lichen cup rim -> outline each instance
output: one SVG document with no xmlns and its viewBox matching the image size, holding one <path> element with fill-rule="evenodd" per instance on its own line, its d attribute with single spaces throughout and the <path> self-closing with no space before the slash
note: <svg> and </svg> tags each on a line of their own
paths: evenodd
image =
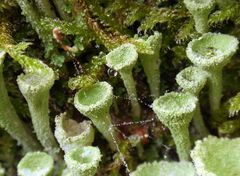
<svg viewBox="0 0 240 176">
<path fill-rule="evenodd" d="M 229 62 L 231 58 L 231 56 L 235 53 L 238 48 L 238 39 L 233 36 L 225 34 L 217 33 L 205 33 L 207 34 L 203 34 L 200 38 L 192 40 L 188 45 L 186 51 L 188 57 L 191 61 L 191 62 L 197 66 L 203 67 L 204 68 L 219 67 L 223 66 Z M 212 56 L 210 55 L 208 56 L 201 53 L 201 49 L 204 53 L 204 49 L 216 49 L 216 51 Z"/>
<path fill-rule="evenodd" d="M 180 72 L 178 73 L 176 77 L 176 81 L 180 87 L 184 89 L 186 91 L 193 93 L 197 92 L 203 88 L 207 81 L 207 73 L 203 70 L 199 68 L 194 66 L 191 66 L 184 69 Z"/>
<path fill-rule="evenodd" d="M 240 145 L 240 138 L 235 138 L 231 139 L 227 138 L 218 138 L 214 136 L 209 136 L 201 140 L 197 140 L 194 148 L 191 152 L 190 155 L 193 160 L 196 169 L 198 174 L 200 175 L 213 176 L 226 176 L 224 175 L 233 176 L 238 175 L 240 171 L 240 159 L 239 161 L 240 155 L 239 151 Z M 237 160 L 238 164 L 234 166 Z M 234 171 L 233 167 L 238 170 Z M 235 156 L 235 159 L 231 158 Z M 216 168 L 216 164 L 217 162 L 217 166 Z"/>
<path fill-rule="evenodd" d="M 27 175 L 27 173 L 32 174 L 37 174 L 37 175 L 41 173 L 41 175 L 45 175 L 49 174 L 53 170 L 54 162 L 51 156 L 50 156 L 44 152 L 29 152 L 22 158 L 18 165 L 18 174 L 21 175 Z M 29 163 L 32 167 L 33 166 L 33 168 L 30 168 L 28 167 Z M 33 165 L 31 165 L 32 163 Z"/>
<path fill-rule="evenodd" d="M 72 150 L 65 154 L 64 158 L 68 167 L 71 168 L 76 168 L 81 169 L 81 168 L 85 169 L 89 169 L 93 167 L 93 166 L 97 166 L 100 161 L 102 156 L 100 152 L 99 148 L 91 146 L 83 146 L 85 147 L 77 148 L 76 148 Z M 81 157 L 85 157 L 86 158 L 81 158 Z M 92 153 L 89 153 L 90 152 Z"/>
<path fill-rule="evenodd" d="M 74 103 L 77 108 L 78 109 L 83 113 L 88 114 L 88 113 L 98 109 L 103 106 L 111 105 L 112 97 L 113 95 L 112 90 L 112 86 L 106 82 L 98 82 L 86 88 L 83 88 L 77 92 L 74 98 Z M 98 94 L 95 93 L 94 98 L 91 94 L 91 99 L 88 95 L 90 92 L 90 95 L 95 88 L 97 88 L 97 90 L 96 90 Z M 87 101 L 87 103 L 84 103 L 84 101 Z M 91 100 L 95 100 L 95 102 L 93 101 Z"/>
<path fill-rule="evenodd" d="M 211 0 L 184 0 L 185 5 L 186 5 L 189 10 L 198 12 L 200 10 L 204 9 L 208 10 L 211 10 L 213 6 L 215 3 L 215 1 Z"/>
<path fill-rule="evenodd" d="M 183 93 L 173 92 L 169 92 L 171 93 L 166 93 L 166 94 L 162 96 L 157 99 L 155 99 L 152 105 L 154 112 L 156 112 L 159 118 L 161 118 L 160 121 L 165 121 L 167 125 L 168 124 L 169 124 L 170 119 L 168 118 L 171 118 L 172 122 L 170 123 L 173 123 L 173 121 L 177 121 L 181 120 L 180 118 L 189 113 L 192 113 L 195 109 L 198 101 L 196 97 L 189 93 Z M 178 117 L 177 118 L 177 119 L 174 118 Z"/>
<path fill-rule="evenodd" d="M 126 68 L 132 68 L 135 64 L 137 62 L 138 54 L 135 46 L 134 45 L 129 43 L 126 43 L 116 48 L 110 52 L 106 55 L 107 66 L 114 69 L 114 70 L 119 71 Z"/>
<path fill-rule="evenodd" d="M 72 142 L 77 141 L 83 138 L 92 132 L 93 129 L 91 125 L 92 125 L 92 122 L 88 120 L 85 120 L 79 123 L 76 121 L 72 119 L 68 119 L 67 117 L 67 113 L 65 112 L 66 113 L 62 113 L 55 118 L 55 122 L 59 129 L 61 127 L 62 132 L 61 130 L 63 136 L 61 137 L 66 137 L 67 142 L 71 141 Z M 72 124 L 69 123 L 71 123 L 77 126 L 77 125 L 80 126 L 80 130 L 78 131 L 75 130 L 77 129 L 66 128 L 68 127 Z M 69 131 L 73 133 L 71 134 L 69 134 Z M 67 122 L 68 124 L 65 123 Z M 55 135 L 56 137 L 56 134 Z"/>
<path fill-rule="evenodd" d="M 54 83 L 55 79 L 55 77 L 54 72 L 50 69 L 48 69 L 46 73 L 44 70 L 41 74 L 39 71 L 35 72 L 24 73 L 20 74 L 17 78 L 17 80 L 19 87 L 23 93 L 27 93 L 28 91 L 33 92 L 31 91 L 36 92 L 39 90 L 47 89 L 51 88 Z"/>
</svg>

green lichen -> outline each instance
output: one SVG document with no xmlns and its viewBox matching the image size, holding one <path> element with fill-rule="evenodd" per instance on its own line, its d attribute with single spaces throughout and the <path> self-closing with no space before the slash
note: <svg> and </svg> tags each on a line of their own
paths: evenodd
<svg viewBox="0 0 240 176">
<path fill-rule="evenodd" d="M 240 139 L 238 138 L 234 139 L 220 138 L 210 136 L 206 138 L 205 138 L 201 141 L 197 141 L 195 146 L 191 153 L 192 158 L 198 175 L 211 176 L 223 176 L 227 175 L 232 176 L 238 175 L 240 171 L 239 153 Z M 217 162 L 217 167 L 216 165 Z"/>
<path fill-rule="evenodd" d="M 144 163 L 138 166 L 136 170 L 129 175 L 132 176 L 172 176 L 196 176 L 195 171 L 193 166 L 192 163 L 184 161 L 179 162 L 175 162 L 159 161 L 161 162 L 145 163 Z"/>
<path fill-rule="evenodd" d="M 140 104 L 139 106 L 137 95 L 135 83 L 134 78 L 133 80 L 132 70 L 136 63 L 137 62 L 138 54 L 134 45 L 130 44 L 124 44 L 110 52 L 106 57 L 107 65 L 111 68 L 119 72 L 126 88 L 128 93 L 129 99 L 131 100 L 133 116 L 134 116 L 139 119 L 140 113 Z"/>
<path fill-rule="evenodd" d="M 183 70 L 176 76 L 176 80 L 179 86 L 182 88 L 184 92 L 188 92 L 194 95 L 194 96 L 199 97 L 199 94 L 205 85 L 207 81 L 207 72 L 204 71 L 196 67 L 194 67 L 190 66 L 192 67 L 188 67 Z M 206 136 L 209 134 L 208 130 L 205 125 L 203 119 L 199 103 L 198 104 L 196 108 L 196 112 L 195 112 L 193 120 L 194 124 L 198 131 L 202 136 Z"/>
<path fill-rule="evenodd" d="M 211 111 L 213 118 L 217 119 L 217 112 L 219 109 L 222 96 L 222 70 L 225 65 L 229 63 L 231 58 L 235 53 L 238 47 L 238 40 L 233 36 L 228 35 L 224 34 L 210 33 L 206 33 L 201 38 L 195 39 L 189 43 L 186 51 L 187 55 L 190 60 L 194 65 L 199 67 L 208 72 L 209 86 L 209 98 Z"/>
<path fill-rule="evenodd" d="M 111 118 L 109 112 L 110 107 L 112 104 L 113 95 L 112 91 L 112 87 L 106 82 L 98 82 L 86 88 L 84 88 L 77 92 L 74 99 L 74 106 L 83 114 L 89 118 L 90 118 L 93 123 L 108 141 L 111 147 L 111 148 L 116 150 L 115 141 L 114 141 L 113 137 L 116 138 L 116 134 L 113 128 L 113 126 L 111 122 Z"/>
<path fill-rule="evenodd" d="M 89 147 L 77 148 L 72 150 L 66 154 L 65 154 L 64 158 L 68 168 L 69 169 L 71 173 L 70 175 L 73 176 L 80 176 L 78 175 L 85 176 L 94 176 L 97 171 L 97 169 L 101 160 L 101 155 L 100 151 L 97 147 L 87 146 Z"/>
<path fill-rule="evenodd" d="M 90 121 L 84 121 L 80 123 L 78 123 L 74 120 L 68 118 L 66 113 L 61 114 L 55 118 L 56 127 L 55 128 L 55 136 L 59 143 L 61 148 L 66 152 L 67 152 L 75 148 L 77 148 L 85 146 L 89 146 L 93 143 L 94 137 L 94 130 L 92 126 Z"/>
<path fill-rule="evenodd" d="M 204 33 L 209 32 L 208 21 L 208 17 L 210 13 L 213 9 L 215 4 L 215 1 L 213 0 L 184 0 L 184 2 L 188 10 L 189 10 L 193 17 L 195 22 L 195 27 L 198 33 Z"/>
<path fill-rule="evenodd" d="M 31 152 L 33 153 L 28 153 L 22 158 L 17 167 L 18 173 L 19 176 L 34 176 L 32 175 L 39 176 L 51 176 L 53 171 L 54 166 L 54 162 L 52 158 L 50 156 L 43 152 Z"/>
<path fill-rule="evenodd" d="M 160 56 L 160 51 L 162 40 L 162 34 L 155 32 L 154 35 L 150 36 L 146 41 L 143 42 L 146 42 L 146 45 L 150 45 L 151 46 L 153 51 L 154 51 L 153 54 L 140 54 L 139 57 L 143 66 L 145 74 L 146 74 L 148 83 L 150 87 L 150 91 L 153 98 L 155 98 L 159 97 L 160 93 L 160 61 L 161 63 Z"/>
<path fill-rule="evenodd" d="M 153 110 L 156 114 L 158 118 L 164 125 L 168 127 L 175 142 L 177 150 L 178 155 L 181 161 L 182 160 L 189 160 L 189 154 L 191 146 L 188 128 L 191 121 L 198 102 L 197 98 L 191 94 L 187 93 L 181 93 L 171 92 L 159 97 L 158 99 L 154 100 L 153 105 L 152 103 Z"/>
<path fill-rule="evenodd" d="M 40 147 L 38 143 L 34 138 L 30 131 L 23 123 L 18 116 L 8 96 L 8 93 L 5 84 L 3 76 L 3 65 L 5 56 L 5 52 L 0 50 L 0 94 L 1 98 L 0 105 L 0 126 L 6 130 L 13 138 L 17 140 L 19 144 L 23 145 L 23 146 L 27 152 L 28 151 L 40 149 Z"/>
</svg>

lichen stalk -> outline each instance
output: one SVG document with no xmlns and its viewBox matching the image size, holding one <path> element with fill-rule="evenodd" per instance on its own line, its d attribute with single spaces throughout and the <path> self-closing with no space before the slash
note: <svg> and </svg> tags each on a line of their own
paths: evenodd
<svg viewBox="0 0 240 176">
<path fill-rule="evenodd" d="M 201 109 L 199 103 L 198 103 L 196 107 L 196 111 L 195 111 L 193 119 L 193 123 L 197 130 L 201 136 L 206 137 L 209 133 L 209 132 L 203 120 L 203 115 L 202 117 Z"/>
<path fill-rule="evenodd" d="M 222 70 L 220 69 L 213 69 L 208 71 L 209 73 L 209 99 L 211 111 L 213 115 L 214 120 L 217 120 L 217 113 L 220 107 L 222 95 Z"/>
<path fill-rule="evenodd" d="M 4 80 L 2 72 L 3 72 L 3 67 L 4 55 L 5 55 L 3 51 L 0 51 L 0 95 L 1 99 L 0 104 L 0 126 L 8 132 L 13 138 L 17 140 L 19 144 L 23 145 L 24 150 L 27 151 L 32 151 L 37 150 L 41 148 L 39 144 L 27 128 L 20 119 L 17 114 L 8 96 L 7 89 L 6 89 Z"/>
<path fill-rule="evenodd" d="M 134 118 L 134 119 L 138 120 L 140 116 L 141 111 L 140 110 L 140 106 L 137 100 L 137 93 L 134 79 L 133 78 L 132 72 L 133 68 L 137 62 L 138 54 L 135 46 L 129 43 L 126 43 L 116 48 L 106 55 L 107 66 L 119 72 L 126 88 L 130 101 L 131 99 L 132 107 L 132 114 Z"/>
<path fill-rule="evenodd" d="M 207 80 L 208 74 L 207 72 L 203 70 L 193 66 L 191 66 L 186 68 L 177 74 L 176 79 L 176 81 L 181 88 L 182 88 L 184 92 L 188 92 L 192 94 L 197 97 L 199 97 L 200 92 L 206 84 Z M 193 119 L 194 126 L 195 126 L 200 135 L 204 137 L 208 135 L 209 133 L 204 123 L 203 118 L 201 113 L 200 104 L 198 103 L 196 107 L 196 110 Z"/>
<path fill-rule="evenodd" d="M 205 33 L 209 31 L 208 20 L 208 18 L 209 14 L 201 13 L 200 14 L 196 14 L 193 16 L 195 23 L 195 27 L 197 31 L 197 32 L 201 33 Z"/>
<path fill-rule="evenodd" d="M 57 151 L 58 146 L 54 137 L 54 136 L 50 127 L 49 114 L 49 91 L 42 91 L 44 92 L 39 92 L 34 95 L 33 94 L 30 100 L 29 97 L 25 97 L 28 103 L 30 114 L 31 112 L 32 121 L 34 129 L 34 130 L 36 133 L 38 139 L 44 147 L 48 152 L 53 152 L 53 153 Z"/>
<path fill-rule="evenodd" d="M 194 18 L 196 31 L 200 33 L 205 33 L 209 31 L 208 22 L 208 17 L 210 13 L 214 7 L 215 3 L 215 1 L 211 0 L 201 0 L 203 1 L 195 0 L 184 0 L 184 2 L 187 8 Z"/>
<path fill-rule="evenodd" d="M 34 129 L 36 133 L 38 139 L 45 149 L 47 151 L 54 155 L 58 150 L 58 146 L 50 126 L 49 107 L 49 96 L 50 90 L 53 85 L 55 80 L 55 76 L 53 70 L 45 65 L 40 61 L 31 60 L 39 64 L 39 69 L 29 69 L 32 71 L 26 72 L 18 76 L 17 82 L 20 90 L 26 100 L 28 104 L 31 116 Z"/>
<path fill-rule="evenodd" d="M 158 97 L 159 97 L 160 93 L 160 55 L 160 51 L 162 40 L 162 34 L 155 32 L 154 35 L 150 36 L 145 42 L 146 42 L 146 44 L 151 46 L 153 51 L 153 54 L 140 54 L 139 57 L 143 66 L 144 71 L 147 77 L 147 79 L 150 89 L 151 94 L 153 98 L 154 99 Z"/>
<path fill-rule="evenodd" d="M 172 136 L 176 145 L 176 149 L 180 160 L 184 160 L 188 161 L 190 159 L 190 155 L 191 145 L 189 133 L 188 128 L 188 126 L 182 126 L 178 128 L 169 128 Z"/>
<path fill-rule="evenodd" d="M 126 70 L 126 69 L 123 71 L 119 71 L 119 72 L 124 83 L 124 85 L 126 88 L 127 92 L 129 96 L 129 98 L 131 101 L 132 109 L 132 113 L 135 118 L 138 119 L 140 115 L 141 109 L 140 111 L 140 106 L 138 102 L 137 95 L 136 87 L 134 83 L 135 83 L 134 78 L 133 80 L 132 70 Z"/>
</svg>

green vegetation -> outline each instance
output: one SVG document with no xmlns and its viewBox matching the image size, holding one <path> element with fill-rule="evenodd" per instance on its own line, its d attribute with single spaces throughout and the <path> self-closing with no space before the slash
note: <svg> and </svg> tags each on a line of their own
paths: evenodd
<svg viewBox="0 0 240 176">
<path fill-rule="evenodd" d="M 0 176 L 28 175 L 81 176 L 89 175 L 114 176 L 168 175 L 177 176 L 183 175 L 220 176 L 224 175 L 235 176 L 239 173 L 239 155 L 237 151 L 240 135 L 240 64 L 239 60 L 240 18 L 240 0 L 91 0 L 0 0 L 0 172 Z"/>
</svg>

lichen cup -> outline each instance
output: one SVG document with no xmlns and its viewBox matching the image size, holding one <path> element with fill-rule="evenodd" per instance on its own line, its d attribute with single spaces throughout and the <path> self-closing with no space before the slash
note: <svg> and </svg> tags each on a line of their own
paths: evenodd
<svg viewBox="0 0 240 176">
<path fill-rule="evenodd" d="M 230 62 L 231 57 L 234 55 L 238 48 L 238 39 L 233 36 L 217 33 L 206 33 L 202 37 L 193 40 L 188 44 L 186 52 L 188 57 L 192 63 L 196 66 L 201 68 L 206 71 L 207 71 L 208 75 L 209 91 L 209 98 L 211 111 L 213 118 L 217 118 L 217 112 L 220 107 L 220 103 L 222 95 L 222 70 L 225 65 Z"/>
<path fill-rule="evenodd" d="M 184 161 L 180 162 L 175 162 L 159 161 L 161 162 L 145 163 L 144 163 L 138 166 L 136 170 L 129 175 L 131 176 L 196 176 L 194 168 L 192 163 Z"/>
<path fill-rule="evenodd" d="M 94 139 L 94 129 L 93 129 L 91 121 L 86 120 L 80 123 L 79 123 L 72 119 L 68 118 L 67 113 L 63 113 L 61 114 L 55 118 L 55 126 L 56 124 L 55 131 L 55 136 L 60 146 L 64 151 L 65 153 L 75 148 L 91 145 L 93 143 Z"/>
<path fill-rule="evenodd" d="M 72 173 L 69 175 L 74 176 L 93 176 L 96 174 L 99 163 L 101 160 L 101 154 L 99 148 L 90 146 L 86 146 L 88 147 L 76 148 L 65 154 L 64 158 L 68 168 L 68 170 Z"/>
<path fill-rule="evenodd" d="M 214 8 L 215 2 L 214 0 L 184 0 L 184 2 L 187 8 L 192 15 L 194 19 L 195 23 L 195 27 L 197 31 L 197 32 L 201 33 L 205 33 L 209 31 L 208 22 L 208 17 L 213 8 Z"/>
<path fill-rule="evenodd" d="M 172 93 L 167 93 L 164 95 L 155 100 L 154 101 L 152 105 L 153 110 L 156 114 L 158 118 L 164 125 L 168 127 L 171 133 L 173 138 L 176 145 L 177 152 L 180 160 L 189 160 L 189 154 L 191 146 L 188 128 L 191 121 L 196 108 L 198 102 L 197 98 L 193 95 L 189 93 L 184 93 L 170 92 Z"/>
<path fill-rule="evenodd" d="M 115 70 L 120 74 L 125 86 L 126 87 L 129 98 L 131 101 L 132 108 L 132 112 L 133 116 L 137 119 L 139 119 L 140 113 L 140 106 L 138 102 L 137 94 L 136 89 L 135 82 L 133 78 L 132 71 L 136 63 L 138 58 L 138 54 L 136 48 L 133 44 L 127 43 L 116 48 L 106 55 L 107 66 Z"/>
<path fill-rule="evenodd" d="M 54 166 L 54 162 L 51 156 L 43 152 L 32 152 L 28 153 L 22 158 L 17 167 L 17 171 L 19 176 L 51 176 L 53 171 Z"/>
<path fill-rule="evenodd" d="M 193 150 L 191 152 L 191 158 L 192 158 L 198 175 L 205 176 L 235 176 L 239 175 L 240 171 L 240 151 L 239 153 L 240 145 L 240 138 L 231 139 L 225 138 L 219 138 L 212 136 L 208 136 L 210 137 L 205 138 L 202 140 L 197 141 L 195 146 Z"/>
<path fill-rule="evenodd" d="M 49 100 L 50 90 L 54 83 L 55 79 L 55 75 L 53 70 L 49 67 L 39 60 L 34 59 L 30 59 L 28 61 L 37 64 L 37 68 L 33 63 L 33 66 L 25 67 L 25 73 L 18 76 L 17 81 L 20 90 L 22 94 L 27 101 L 34 129 L 36 133 L 38 139 L 44 148 L 53 155 L 57 153 L 59 149 L 56 141 L 50 126 L 49 107 Z"/>
<path fill-rule="evenodd" d="M 184 69 L 180 72 L 178 73 L 176 77 L 176 81 L 178 84 L 183 90 L 183 92 L 188 92 L 192 94 L 197 97 L 199 97 L 199 94 L 200 92 L 206 84 L 207 80 L 207 72 L 197 67 L 191 66 Z M 198 104 L 196 108 L 196 111 L 194 115 L 193 120 L 194 125 L 199 133 L 203 137 L 207 136 L 209 134 L 208 130 L 205 125 L 203 119 L 199 103 Z"/>
<path fill-rule="evenodd" d="M 74 99 L 74 106 L 84 115 L 91 119 L 91 120 L 96 127 L 103 135 L 109 143 L 112 149 L 116 149 L 115 144 L 114 137 L 117 141 L 117 137 L 113 128 L 113 126 L 111 122 L 111 118 L 109 112 L 110 107 L 112 104 L 113 94 L 112 90 L 112 86 L 106 82 L 99 82 L 87 87 L 82 89 L 77 92 Z"/>
</svg>

